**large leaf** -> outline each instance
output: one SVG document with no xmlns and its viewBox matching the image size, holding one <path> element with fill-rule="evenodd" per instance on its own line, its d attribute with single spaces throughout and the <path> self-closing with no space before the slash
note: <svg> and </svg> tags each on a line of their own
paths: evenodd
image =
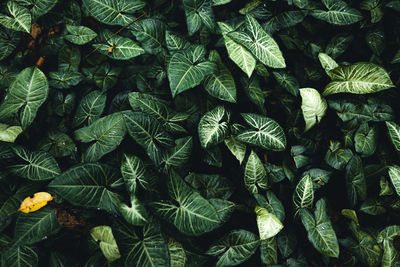
<svg viewBox="0 0 400 267">
<path fill-rule="evenodd" d="M 12 247 L 10 248 L 2 254 L 1 261 L 2 266 L 15 267 L 34 267 L 38 266 L 39 257 L 37 248 L 32 247 L 30 246 L 23 245 L 16 247 Z"/>
<path fill-rule="evenodd" d="M 208 148 L 213 145 L 220 143 L 226 138 L 229 130 L 227 121 L 228 113 L 223 106 L 218 106 L 204 114 L 200 121 L 198 125 L 198 131 L 200 143 L 203 148 Z"/>
<path fill-rule="evenodd" d="M 70 41 L 70 42 L 78 45 L 82 45 L 87 43 L 94 39 L 97 35 L 98 34 L 89 28 L 84 26 L 80 26 L 66 25 L 66 29 L 68 33 L 65 37 L 66 40 Z"/>
<path fill-rule="evenodd" d="M 119 221 L 113 225 L 113 232 L 123 259 L 125 266 L 129 266 L 133 264 L 140 266 L 162 267 L 169 266 L 169 260 L 168 247 L 162 235 L 158 222 L 154 221 L 140 229 L 140 232 L 135 231 L 136 228 Z"/>
<path fill-rule="evenodd" d="M 48 94 L 48 83 L 46 77 L 42 71 L 35 67 L 29 67 L 21 71 L 11 85 L 7 94 L 7 98 L 5 100 L 0 106 L 0 119 L 14 115 L 14 116 L 18 116 L 18 119 L 23 129 L 26 129 L 32 122 L 36 116 L 36 114 L 41 105 L 45 102 Z"/>
<path fill-rule="evenodd" d="M 324 199 L 317 200 L 314 216 L 307 210 L 304 209 L 300 211 L 301 218 L 302 222 L 308 233 L 308 238 L 315 248 L 317 250 L 325 256 L 338 258 L 339 254 L 339 247 L 337 238 L 335 232 L 332 227 L 331 222 L 327 214 L 326 209 L 326 204 Z"/>
<path fill-rule="evenodd" d="M 278 45 L 273 38 L 264 31 L 261 26 L 253 16 L 246 14 L 246 28 L 248 32 L 237 31 L 228 33 L 227 36 L 231 38 L 238 43 L 243 45 L 245 47 L 259 60 L 264 64 L 270 67 L 275 68 L 285 68 L 286 64 Z"/>
<path fill-rule="evenodd" d="M 373 93 L 388 89 L 394 86 L 387 72 L 380 66 L 370 63 L 358 63 L 350 65 L 335 68 L 329 72 L 333 81 L 325 87 L 324 96 L 334 94 L 341 93 L 364 94 Z"/>
<path fill-rule="evenodd" d="M 302 99 L 302 103 L 301 107 L 306 125 L 305 131 L 308 131 L 311 127 L 320 122 L 322 118 L 325 114 L 328 106 L 326 100 L 322 98 L 318 91 L 312 88 L 303 88 L 299 90 Z"/>
<path fill-rule="evenodd" d="M 256 65 L 256 60 L 252 54 L 243 46 L 232 39 L 227 34 L 235 30 L 232 26 L 226 23 L 222 22 L 217 22 L 223 36 L 226 48 L 230 59 L 246 73 L 249 78 L 252 74 Z"/>
<path fill-rule="evenodd" d="M 185 12 L 188 31 L 189 35 L 192 35 L 198 31 L 203 24 L 207 26 L 208 28 L 213 29 L 214 27 L 214 15 L 212 11 L 212 0 L 183 0 L 183 4 Z"/>
<path fill-rule="evenodd" d="M 257 186 L 264 190 L 268 188 L 268 182 L 266 174 L 266 171 L 261 161 L 255 152 L 252 150 L 249 156 L 245 167 L 244 178 L 244 183 L 246 188 L 253 194 L 258 193 L 258 189 Z"/>
<path fill-rule="evenodd" d="M 86 162 L 93 162 L 99 160 L 103 156 L 108 153 L 114 150 L 122 141 L 126 133 L 126 129 L 122 113 L 114 113 L 97 120 L 92 124 L 86 127 L 76 130 L 74 134 L 76 139 L 76 140 L 87 143 L 92 142 L 91 146 L 84 153 L 83 157 Z"/>
<path fill-rule="evenodd" d="M 261 115 L 249 113 L 242 113 L 241 115 L 248 125 L 254 129 L 246 130 L 235 137 L 238 140 L 250 144 L 255 145 L 268 150 L 279 151 L 285 150 L 286 146 L 286 138 L 283 130 L 279 124 L 275 121 L 269 118 L 265 117 Z"/>
<path fill-rule="evenodd" d="M 170 196 L 174 201 L 153 202 L 152 205 L 154 209 L 159 216 L 175 226 L 178 230 L 184 234 L 192 236 L 198 236 L 211 231 L 218 227 L 220 224 L 220 220 L 216 211 L 212 205 L 196 191 L 189 187 L 175 171 L 172 171 L 168 178 L 167 183 L 168 191 Z"/>
<path fill-rule="evenodd" d="M 217 241 L 213 243 L 209 249 L 207 250 L 206 254 L 215 256 L 219 255 L 218 262 L 217 260 L 216 266 L 232 266 L 237 265 L 244 262 L 252 256 L 256 251 L 260 244 L 260 242 L 256 235 L 251 232 L 245 230 L 239 229 L 241 230 L 234 230 Z"/>
<path fill-rule="evenodd" d="M 400 196 L 400 167 L 396 165 L 391 165 L 393 166 L 389 166 L 389 171 L 388 169 L 389 176 L 397 194 Z"/>
<path fill-rule="evenodd" d="M 396 123 L 387 121 L 386 124 L 390 138 L 396 150 L 400 152 L 400 126 L 397 124 Z"/>
<path fill-rule="evenodd" d="M 23 131 L 21 127 L 19 126 L 11 126 L 4 124 L 0 123 L 0 141 L 14 143 L 16 139 Z"/>
<path fill-rule="evenodd" d="M 131 22 L 135 18 L 133 14 L 145 6 L 145 1 L 139 0 L 124 0 L 120 1 L 108 0 L 83 0 L 83 5 L 85 9 L 89 12 L 91 16 L 103 23 L 111 25 L 119 25 L 124 26 Z"/>
<path fill-rule="evenodd" d="M 193 144 L 193 138 L 191 137 L 183 137 L 185 138 L 180 138 L 175 140 L 175 147 L 163 155 L 162 163 L 164 163 L 164 170 L 167 170 L 174 167 L 175 168 L 179 168 L 184 166 L 189 160 L 191 155 Z"/>
<path fill-rule="evenodd" d="M 296 208 L 297 209 L 307 208 L 311 208 L 313 205 L 314 198 L 314 194 L 313 183 L 311 178 L 309 175 L 305 175 L 298 183 L 295 189 L 293 196 L 293 201 Z"/>
<path fill-rule="evenodd" d="M 144 148 L 147 154 L 152 161 L 157 165 L 159 165 L 162 159 L 162 147 L 172 147 L 174 144 L 172 137 L 168 134 L 159 122 L 153 117 L 141 112 L 134 112 L 130 111 L 123 114 L 123 115 L 128 131 L 131 136 L 138 144 Z"/>
<path fill-rule="evenodd" d="M 14 232 L 13 244 L 16 245 L 28 244 L 32 244 L 40 241 L 48 236 L 56 233 L 60 228 L 60 226 L 56 219 L 56 213 L 52 208 L 46 207 L 34 212 L 25 214 L 23 213 L 18 216 L 15 227 Z"/>
<path fill-rule="evenodd" d="M 6 28 L 11 29 L 17 31 L 21 31 L 25 32 L 30 33 L 31 27 L 31 14 L 29 10 L 25 7 L 22 6 L 18 4 L 14 1 L 8 1 L 7 4 L 7 11 L 10 16 L 2 14 L 0 14 L 0 24 L 4 26 Z"/>
<path fill-rule="evenodd" d="M 0 55 L 0 60 L 2 60 L 7 57 L 14 51 L 18 44 L 20 40 L 20 36 L 19 33 L 12 30 L 5 29 L 1 28 L 3 29 L 0 29 L 0 48 L 1 46 Z"/>
<path fill-rule="evenodd" d="M 115 212 L 118 200 L 117 195 L 110 190 L 110 188 L 116 181 L 119 177 L 118 173 L 107 165 L 95 163 L 87 163 L 72 167 L 52 181 L 49 185 L 49 189 L 57 195 L 74 205 L 81 206 L 88 208 L 96 208 L 105 210 L 111 212 Z"/>
<path fill-rule="evenodd" d="M 231 73 L 222 62 L 221 58 L 216 50 L 212 50 L 209 56 L 209 60 L 216 63 L 217 67 L 217 71 L 213 74 L 211 74 L 205 78 L 204 82 L 204 86 L 207 92 L 212 96 L 225 101 L 235 103 L 236 101 L 236 89 L 235 82 Z"/>
<path fill-rule="evenodd" d="M 107 260 L 111 262 L 121 257 L 115 240 L 110 226 L 100 225 L 90 229 L 90 233 L 93 239 L 97 242 L 99 242 L 99 246 L 104 256 Z"/>
<path fill-rule="evenodd" d="M 47 13 L 57 4 L 58 0 L 15 0 L 19 3 L 20 3 L 30 9 L 30 13 L 32 14 L 32 20 L 36 20 L 41 16 Z"/>
<path fill-rule="evenodd" d="M 338 25 L 347 25 L 355 23 L 363 19 L 363 17 L 360 12 L 356 9 L 349 7 L 345 1 L 337 0 L 322 0 L 327 10 L 312 10 L 311 15 L 318 19 L 323 20 L 331 24 Z"/>
<path fill-rule="evenodd" d="M 34 152 L 29 151 L 22 147 L 17 147 L 13 149 L 14 153 L 23 161 L 19 164 L 13 164 L 9 166 L 11 173 L 17 176 L 27 179 L 35 181 L 48 180 L 53 178 L 61 173 L 61 171 L 54 157 L 47 153 L 42 151 Z"/>
<path fill-rule="evenodd" d="M 173 97 L 185 91 L 198 85 L 203 81 L 206 76 L 211 74 L 216 71 L 216 64 L 212 62 L 205 59 L 206 50 L 204 46 L 194 46 L 182 51 L 178 51 L 172 54 L 171 58 L 168 64 L 168 76 L 171 92 Z"/>
<path fill-rule="evenodd" d="M 138 41 L 141 42 L 142 46 L 145 50 L 145 51 L 149 53 L 156 54 L 164 51 L 164 44 L 166 27 L 165 23 L 160 20 L 152 18 L 149 18 L 138 21 L 132 25 L 132 32 L 135 36 Z"/>
</svg>

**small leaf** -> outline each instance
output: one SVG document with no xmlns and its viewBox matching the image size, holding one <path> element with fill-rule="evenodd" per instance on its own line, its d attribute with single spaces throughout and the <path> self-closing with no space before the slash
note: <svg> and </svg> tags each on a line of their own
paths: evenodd
<svg viewBox="0 0 400 267">
<path fill-rule="evenodd" d="M 293 201 L 295 205 L 296 209 L 311 208 L 313 204 L 314 198 L 314 194 L 313 183 L 311 178 L 309 175 L 305 175 L 298 183 L 295 189 L 293 196 Z"/>
<path fill-rule="evenodd" d="M 389 176 L 393 185 L 398 196 L 400 196 L 400 167 L 396 165 L 393 165 L 388 167 L 389 171 L 388 169 Z"/>
<path fill-rule="evenodd" d="M 89 28 L 84 26 L 80 26 L 66 25 L 66 30 L 67 30 L 69 34 L 65 35 L 65 39 L 73 43 L 78 45 L 82 45 L 87 43 L 93 40 L 97 35 L 98 34 Z"/>
<path fill-rule="evenodd" d="M 330 75 L 330 71 L 338 67 L 340 67 L 339 66 L 334 59 L 333 59 L 328 55 L 324 53 L 319 53 L 318 56 L 320 62 L 323 68 L 329 77 Z"/>
<path fill-rule="evenodd" d="M 396 150 L 400 152 L 400 126 L 393 122 L 386 121 L 386 124 L 390 138 Z"/>
<path fill-rule="evenodd" d="M 208 148 L 213 145 L 220 143 L 227 137 L 228 131 L 228 124 L 226 121 L 228 116 L 227 112 L 223 106 L 217 106 L 217 107 L 208 112 L 204 114 L 200 121 L 198 125 L 198 131 L 200 143 L 203 148 Z"/>
<path fill-rule="evenodd" d="M 246 153 L 246 145 L 238 141 L 233 137 L 230 137 L 226 139 L 225 138 L 224 142 L 226 146 L 239 162 L 241 165 L 243 161 Z"/>
<path fill-rule="evenodd" d="M 150 222 L 149 221 L 149 217 L 144 205 L 143 204 L 135 195 L 131 195 L 130 200 L 131 206 L 129 206 L 124 203 L 120 203 L 118 208 L 123 218 L 130 224 L 137 226 L 145 225 Z"/>
<path fill-rule="evenodd" d="M 244 178 L 245 187 L 253 194 L 258 193 L 258 189 L 257 186 L 258 186 L 264 190 L 268 188 L 268 183 L 266 175 L 266 171 L 261 161 L 255 152 L 252 150 L 250 154 L 245 167 Z"/>
<path fill-rule="evenodd" d="M 119 252 L 118 247 L 113 235 L 112 230 L 110 226 L 102 225 L 90 229 L 90 233 L 92 237 L 95 241 L 100 243 L 99 244 L 100 248 L 105 258 L 110 262 L 114 261 L 120 258 L 121 256 Z"/>
<path fill-rule="evenodd" d="M 255 210 L 257 217 L 257 224 L 259 232 L 259 235 L 261 240 L 265 240 L 273 237 L 279 233 L 283 228 L 283 225 L 277 217 L 273 214 L 268 212 L 268 210 L 264 208 L 257 206 L 256 205 Z"/>
<path fill-rule="evenodd" d="M 307 131 L 313 126 L 321 121 L 326 112 L 328 106 L 326 100 L 322 98 L 318 91 L 312 88 L 303 88 L 299 90 L 302 99 L 302 103 L 301 107 L 306 125 L 305 131 Z"/>
<path fill-rule="evenodd" d="M 23 131 L 21 127 L 19 126 L 11 126 L 4 124 L 0 123 L 0 141 L 14 143 L 17 138 Z"/>
<path fill-rule="evenodd" d="M 38 192 L 33 195 L 33 198 L 29 197 L 25 198 L 22 202 L 18 210 L 24 213 L 29 213 L 34 212 L 38 210 L 47 205 L 48 202 L 54 199 L 54 197 L 50 194 L 46 192 Z"/>
<path fill-rule="evenodd" d="M 311 13 L 312 16 L 318 19 L 323 20 L 331 24 L 338 25 L 349 25 L 357 22 L 363 19 L 363 17 L 360 12 L 356 9 L 349 7 L 345 1 L 335 0 L 321 0 L 327 9 L 328 10 L 313 10 Z"/>
</svg>

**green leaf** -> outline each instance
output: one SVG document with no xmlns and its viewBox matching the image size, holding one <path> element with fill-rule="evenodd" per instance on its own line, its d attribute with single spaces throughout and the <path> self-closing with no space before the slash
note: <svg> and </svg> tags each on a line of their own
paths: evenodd
<svg viewBox="0 0 400 267">
<path fill-rule="evenodd" d="M 104 63 L 106 64 L 101 65 L 94 74 L 93 77 L 96 85 L 104 91 L 105 91 L 111 88 L 116 84 L 118 80 L 118 76 L 119 76 L 121 72 L 121 68 L 120 67 L 110 66 L 110 64 L 108 63 Z"/>
<path fill-rule="evenodd" d="M 366 157 L 373 155 L 375 152 L 377 147 L 378 137 L 378 130 L 376 126 L 370 127 L 369 127 L 368 123 L 362 123 L 356 132 L 354 137 L 355 147 L 356 152 L 361 154 L 361 156 Z"/>
<path fill-rule="evenodd" d="M 400 152 L 400 126 L 397 124 L 393 122 L 386 121 L 386 124 L 390 138 L 396 150 Z"/>
<path fill-rule="evenodd" d="M 228 33 L 227 36 L 231 38 L 236 42 L 242 45 L 248 49 L 254 56 L 264 64 L 270 67 L 275 68 L 286 68 L 285 60 L 283 57 L 278 45 L 272 37 L 265 32 L 255 18 L 248 14 L 246 14 L 246 28 L 248 32 L 237 31 Z"/>
<path fill-rule="evenodd" d="M 159 216 L 176 227 L 183 234 L 191 236 L 198 236 L 216 229 L 220 224 L 220 220 L 216 211 L 210 203 L 197 192 L 192 189 L 173 171 L 168 177 L 167 184 L 169 195 L 174 201 L 153 202 L 152 206 Z"/>
<path fill-rule="evenodd" d="M 38 242 L 50 235 L 54 234 L 60 230 L 60 226 L 56 219 L 56 214 L 53 208 L 46 207 L 34 212 L 25 214 L 23 213 L 19 215 L 16 221 L 16 226 L 15 224 L 13 243 L 14 245 L 31 244 Z"/>
<path fill-rule="evenodd" d="M 338 258 L 339 254 L 339 247 L 337 238 L 335 232 L 332 227 L 331 222 L 327 214 L 326 209 L 326 204 L 324 199 L 317 200 L 314 216 L 307 210 L 303 209 L 300 212 L 302 222 L 308 233 L 308 238 L 313 245 L 315 249 L 325 256 L 330 257 Z"/>
<path fill-rule="evenodd" d="M 145 149 L 146 152 L 149 157 L 157 166 L 161 163 L 162 157 L 162 147 L 171 147 L 174 145 L 174 141 L 171 136 L 167 133 L 160 123 L 153 117 L 141 112 L 134 112 L 130 111 L 128 112 L 124 112 L 123 116 L 125 121 L 128 132 L 133 139 L 141 146 Z"/>
<path fill-rule="evenodd" d="M 124 203 L 120 203 L 118 209 L 124 219 L 130 224 L 137 226 L 145 225 L 149 223 L 149 217 L 144 205 L 135 195 L 131 194 L 130 200 L 131 206 L 129 206 Z"/>
<path fill-rule="evenodd" d="M 286 138 L 283 130 L 279 124 L 273 120 L 269 118 L 265 117 L 261 115 L 249 113 L 242 113 L 241 115 L 248 125 L 254 129 L 246 130 L 235 137 L 239 141 L 258 146 L 264 149 L 276 151 L 281 151 L 285 150 L 286 146 Z"/>
<path fill-rule="evenodd" d="M 20 35 L 19 33 L 12 30 L 6 29 L 1 28 L 0 31 L 0 60 L 2 60 L 10 55 L 16 48 L 20 40 Z"/>
<path fill-rule="evenodd" d="M 365 200 L 367 193 L 367 186 L 364 174 L 361 157 L 355 155 L 348 163 L 345 170 L 346 188 L 349 201 L 352 207 L 355 207 L 361 200 Z"/>
<path fill-rule="evenodd" d="M 215 72 L 217 67 L 215 63 L 205 60 L 206 51 L 204 46 L 194 46 L 182 51 L 178 51 L 172 54 L 171 58 L 168 64 L 168 76 L 171 92 L 173 97 L 183 92 L 200 84 L 204 80 L 206 76 L 211 74 Z"/>
<path fill-rule="evenodd" d="M 17 138 L 23 131 L 21 127 L 19 126 L 12 126 L 5 124 L 0 123 L 0 141 L 14 143 Z"/>
<path fill-rule="evenodd" d="M 264 190 L 268 188 L 268 181 L 266 175 L 266 171 L 261 161 L 255 152 L 252 150 L 249 156 L 245 167 L 244 178 L 244 183 L 246 188 L 253 194 L 258 193 L 258 189 L 257 186 Z"/>
<path fill-rule="evenodd" d="M 152 18 L 147 18 L 138 21 L 132 25 L 132 32 L 136 38 L 141 44 L 145 51 L 149 53 L 154 54 L 162 53 L 164 50 L 163 46 L 164 46 L 165 35 L 166 27 L 165 23 L 160 20 Z"/>
<path fill-rule="evenodd" d="M 349 25 L 357 22 L 363 19 L 363 17 L 360 12 L 356 9 L 349 7 L 345 1 L 335 0 L 321 0 L 325 6 L 327 10 L 313 10 L 311 13 L 312 16 L 316 18 L 327 22 L 331 24 L 338 25 Z"/>
<path fill-rule="evenodd" d="M 7 4 L 7 12 L 10 16 L 2 14 L 0 14 L 0 24 L 4 26 L 4 27 L 12 30 L 25 32 L 30 33 L 31 29 L 31 15 L 30 11 L 26 8 L 18 4 L 14 1 L 8 1 Z"/>
<path fill-rule="evenodd" d="M 290 93 L 295 96 L 297 96 L 299 93 L 299 84 L 296 78 L 290 74 L 282 71 L 276 72 L 277 71 L 273 72 L 274 77 L 280 85 L 284 88 Z"/>
<path fill-rule="evenodd" d="M 35 181 L 49 180 L 59 175 L 61 171 L 54 157 L 47 153 L 42 151 L 32 152 L 22 147 L 13 148 L 14 153 L 23 161 L 19 164 L 13 164 L 9 166 L 11 173 L 17 176 L 27 179 Z"/>
<path fill-rule="evenodd" d="M 273 214 L 268 212 L 268 210 L 264 208 L 257 206 L 256 205 L 255 210 L 257 217 L 257 224 L 259 232 L 259 235 L 261 240 L 265 240 L 271 238 L 275 236 L 283 229 L 283 225 L 277 217 Z"/>
<path fill-rule="evenodd" d="M 5 100 L 0 106 L 0 119 L 11 116 L 11 115 L 18 116 L 18 119 L 23 129 L 26 129 L 33 121 L 40 106 L 46 101 L 48 94 L 48 83 L 45 75 L 41 70 L 35 67 L 29 67 L 21 71 L 17 76 L 12 84 L 11 84 Z"/>
<path fill-rule="evenodd" d="M 308 175 L 303 176 L 296 186 L 293 196 L 293 202 L 297 210 L 298 209 L 310 208 L 313 206 L 314 196 L 313 182 L 310 176 Z"/>
<path fill-rule="evenodd" d="M 100 117 L 103 112 L 106 102 L 106 95 L 100 91 L 94 90 L 88 94 L 83 97 L 77 109 L 73 120 L 72 125 L 74 127 L 78 126 L 87 121 L 88 125 L 92 124 L 95 121 L 100 118 Z"/>
<path fill-rule="evenodd" d="M 305 131 L 307 131 L 316 124 L 319 123 L 325 114 L 328 106 L 326 100 L 322 98 L 318 91 L 312 88 L 303 88 L 299 89 L 302 100 L 302 104 L 301 107 L 304 119 L 306 123 Z"/>
<path fill-rule="evenodd" d="M 335 149 L 333 147 L 336 143 L 332 143 L 331 147 L 327 152 L 325 156 L 325 160 L 327 164 L 331 166 L 333 168 L 339 170 L 343 169 L 353 156 L 353 152 L 349 149 L 345 149 L 341 148 Z"/>
<path fill-rule="evenodd" d="M 35 20 L 41 16 L 47 13 L 56 5 L 58 1 L 56 0 L 17 0 L 17 2 L 18 2 L 25 6 L 29 8 L 32 15 L 32 20 Z"/>
<path fill-rule="evenodd" d="M 175 147 L 163 155 L 162 163 L 164 163 L 164 170 L 167 170 L 173 167 L 178 168 L 183 167 L 189 160 L 191 155 L 193 144 L 193 139 L 190 135 L 190 137 L 186 137 L 177 139 L 175 141 Z"/>
<path fill-rule="evenodd" d="M 183 4 L 185 12 L 188 31 L 190 36 L 197 32 L 201 28 L 202 24 L 211 29 L 215 28 L 214 27 L 214 15 L 212 11 L 212 6 L 211 0 L 183 0 Z"/>
<path fill-rule="evenodd" d="M 66 29 L 68 33 L 69 34 L 65 35 L 65 39 L 74 44 L 81 45 L 88 43 L 97 37 L 97 33 L 92 30 L 89 28 L 84 26 L 80 26 L 66 25 Z"/>
<path fill-rule="evenodd" d="M 249 80 L 243 77 L 242 80 L 243 88 L 246 94 L 250 101 L 256 105 L 258 109 L 262 114 L 266 114 L 265 103 L 265 93 L 261 88 L 259 79 L 255 78 L 252 78 Z"/>
<path fill-rule="evenodd" d="M 212 204 L 216 211 L 221 222 L 224 223 L 228 222 L 231 216 L 235 209 L 236 205 L 235 203 L 230 201 L 218 198 L 213 198 L 209 199 L 210 204 Z"/>
<path fill-rule="evenodd" d="M 262 263 L 266 265 L 270 265 L 277 264 L 278 262 L 277 243 L 276 238 L 270 238 L 272 239 L 262 240 L 260 246 L 261 259 Z"/>
<path fill-rule="evenodd" d="M 395 64 L 400 63 L 400 49 L 399 49 L 394 56 L 391 62 L 391 64 Z"/>
<path fill-rule="evenodd" d="M 216 198 L 227 199 L 231 196 L 233 192 L 233 188 L 229 180 L 222 176 L 215 174 L 205 174 L 191 173 L 185 177 L 185 181 L 193 188 L 197 190 L 204 198 L 209 199 Z"/>
<path fill-rule="evenodd" d="M 143 8 L 146 4 L 144 1 L 140 0 L 125 1 L 101 0 L 82 0 L 84 9 L 88 11 L 90 15 L 99 21 L 106 24 L 111 25 L 116 25 L 125 26 L 136 18 L 133 15 L 134 13 Z"/>
<path fill-rule="evenodd" d="M 170 257 L 170 266 L 179 267 L 185 267 L 187 262 L 187 257 L 184 249 L 182 245 L 182 244 L 171 238 L 169 238 L 168 241 L 168 246 Z"/>
<path fill-rule="evenodd" d="M 93 162 L 98 160 L 106 154 L 114 150 L 122 141 L 126 133 L 126 129 L 122 113 L 118 112 L 104 117 L 95 121 L 95 122 L 90 125 L 83 128 L 79 129 L 74 132 L 75 140 L 87 143 L 92 142 L 88 148 L 83 155 L 84 162 Z"/>
<path fill-rule="evenodd" d="M 382 200 L 375 198 L 368 198 L 370 199 L 366 199 L 362 204 L 359 210 L 362 211 L 367 214 L 372 215 L 378 215 L 386 213 L 386 209 Z"/>
<path fill-rule="evenodd" d="M 329 72 L 333 81 L 326 86 L 323 95 L 325 96 L 333 94 L 341 93 L 364 94 L 374 93 L 394 87 L 388 73 L 380 66 L 370 63 L 356 63 L 351 65 L 335 68 Z"/>
<path fill-rule="evenodd" d="M 50 190 L 62 198 L 74 205 L 90 208 L 96 208 L 115 213 L 118 200 L 117 198 L 117 194 L 109 190 L 111 186 L 119 177 L 118 173 L 108 166 L 103 164 L 95 163 L 87 163 L 72 167 L 53 180 L 48 186 Z"/>
<path fill-rule="evenodd" d="M 155 173 L 154 173 L 145 166 L 143 162 L 139 157 L 132 155 L 124 154 L 122 163 L 121 164 L 121 173 L 128 192 L 133 195 L 137 192 L 138 188 L 138 182 L 146 191 L 155 191 L 159 182 L 159 180 Z"/>
<path fill-rule="evenodd" d="M 110 262 L 114 261 L 121 257 L 120 253 L 119 252 L 118 247 L 113 235 L 112 230 L 110 226 L 102 225 L 90 229 L 90 233 L 92 237 L 95 241 L 99 243 L 99 246 L 105 258 Z"/>
<path fill-rule="evenodd" d="M 113 227 L 113 232 L 123 259 L 124 265 L 129 267 L 133 263 L 138 266 L 143 266 L 160 267 L 169 266 L 169 258 L 168 247 L 162 235 L 158 222 L 153 221 L 139 230 L 138 231 L 130 225 L 118 221 Z"/>
<path fill-rule="evenodd" d="M 393 242 L 387 241 L 389 240 L 384 240 L 383 243 L 383 249 L 384 251 L 382 257 L 382 262 L 381 260 L 382 265 L 380 266 L 385 267 L 399 266 L 400 257 L 398 252 L 392 243 Z"/>
<path fill-rule="evenodd" d="M 231 73 L 225 66 L 222 61 L 220 56 L 216 50 L 212 50 L 209 56 L 209 60 L 216 63 L 217 69 L 215 73 L 211 74 L 205 78 L 204 82 L 204 86 L 207 92 L 212 96 L 225 101 L 233 103 L 236 103 L 236 89 L 235 82 Z"/>
<path fill-rule="evenodd" d="M 396 236 L 400 236 L 400 226 L 396 225 L 391 225 L 393 226 L 388 226 L 384 228 L 384 229 L 380 231 L 377 237 L 377 241 L 378 243 L 382 243 L 384 240 L 388 240 L 393 241 L 393 240 Z"/>
<path fill-rule="evenodd" d="M 235 157 L 239 162 L 241 165 L 243 161 L 246 153 L 246 145 L 238 141 L 232 136 L 224 140 L 224 142 L 226 146 L 229 150 Z"/>
<path fill-rule="evenodd" d="M 118 60 L 128 60 L 143 54 L 145 53 L 145 50 L 141 47 L 135 42 L 129 38 L 124 37 L 117 35 L 113 36 L 112 32 L 108 30 L 104 32 L 104 37 L 107 41 L 107 43 L 101 46 L 97 51 L 113 59 Z M 102 44 L 93 44 L 94 50 Z M 112 50 L 110 53 L 110 49 Z"/>
<path fill-rule="evenodd" d="M 229 117 L 228 113 L 223 106 L 218 106 L 203 115 L 198 125 L 198 131 L 200 143 L 203 148 L 208 148 L 213 145 L 220 143 L 227 137 L 229 131 L 228 126 L 227 117 Z"/>
<path fill-rule="evenodd" d="M 260 244 L 260 242 L 256 235 L 251 232 L 245 230 L 239 229 L 241 230 L 234 230 L 229 233 L 217 241 L 212 244 L 210 248 L 206 252 L 206 254 L 215 256 L 219 254 L 218 260 L 215 266 L 232 266 L 237 265 L 246 261 L 255 253 Z"/>
<path fill-rule="evenodd" d="M 212 3 L 213 1 L 213 6 L 217 6 L 226 4 L 231 2 L 233 0 L 213 0 Z"/>
<path fill-rule="evenodd" d="M 339 66 L 334 59 L 332 59 L 329 55 L 320 52 L 318 55 L 318 58 L 323 68 L 329 77 L 330 75 L 330 71 L 338 67 L 340 67 Z"/>
<path fill-rule="evenodd" d="M 56 88 L 63 89 L 69 88 L 75 86 L 80 83 L 83 78 L 82 74 L 78 72 L 68 71 L 62 71 L 60 72 L 50 72 L 48 76 L 52 79 L 49 81 L 49 85 Z"/>
<path fill-rule="evenodd" d="M 38 266 L 39 257 L 38 254 L 38 250 L 35 248 L 30 246 L 20 245 L 22 246 L 12 247 L 6 251 L 4 253 L 1 258 L 2 267 L 3 266 L 14 267 L 34 267 Z"/>
<path fill-rule="evenodd" d="M 400 167 L 396 165 L 391 165 L 393 166 L 389 166 L 388 169 L 389 176 L 393 185 L 398 196 L 400 196 Z"/>
<path fill-rule="evenodd" d="M 243 46 L 235 41 L 226 34 L 235 30 L 237 30 L 225 22 L 217 22 L 218 25 L 223 36 L 225 45 L 230 59 L 240 68 L 246 73 L 248 77 L 251 77 L 256 65 L 256 60 L 252 54 Z"/>
<path fill-rule="evenodd" d="M 173 52 L 181 50 L 185 50 L 190 47 L 190 43 L 183 37 L 180 35 L 175 34 L 168 30 L 167 30 L 165 34 L 165 38 L 167 47 L 170 52 Z"/>
</svg>

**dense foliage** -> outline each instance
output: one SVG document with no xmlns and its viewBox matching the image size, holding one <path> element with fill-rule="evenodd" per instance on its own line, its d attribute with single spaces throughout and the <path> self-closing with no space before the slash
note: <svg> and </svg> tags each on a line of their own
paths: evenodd
<svg viewBox="0 0 400 267">
<path fill-rule="evenodd" d="M 10 0 L 0 2 L 0 240 L 1 266 L 232 266 L 400 266 L 400 93 L 400 0 L 59 0 Z"/>
</svg>

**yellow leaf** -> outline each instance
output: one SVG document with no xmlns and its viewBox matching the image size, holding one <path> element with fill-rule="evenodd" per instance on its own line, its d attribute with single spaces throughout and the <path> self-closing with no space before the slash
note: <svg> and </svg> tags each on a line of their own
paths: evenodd
<svg viewBox="0 0 400 267">
<path fill-rule="evenodd" d="M 54 197 L 50 194 L 46 192 L 38 192 L 33 195 L 33 198 L 29 197 L 25 198 L 21 204 L 19 209 L 17 210 L 24 213 L 28 213 L 36 211 L 43 207 L 47 205 L 48 202 L 54 199 Z"/>
</svg>

